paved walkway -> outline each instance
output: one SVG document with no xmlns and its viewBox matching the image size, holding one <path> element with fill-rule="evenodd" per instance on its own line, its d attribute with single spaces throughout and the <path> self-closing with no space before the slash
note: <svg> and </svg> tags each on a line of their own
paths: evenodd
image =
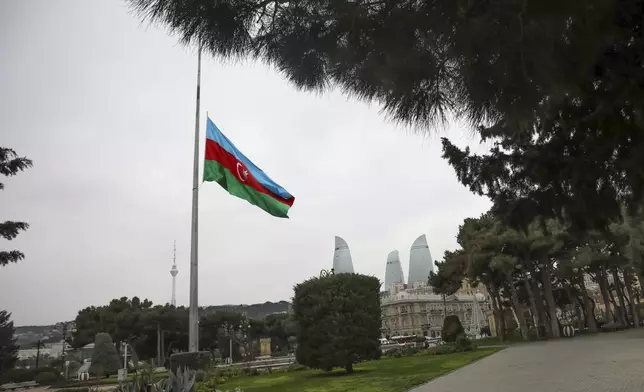
<svg viewBox="0 0 644 392">
<path fill-rule="evenodd" d="M 466 391 L 489 392 L 644 392 L 644 327 L 636 330 L 579 337 L 513 346 L 475 363 L 412 390 L 412 392 L 462 392 Z"/>
</svg>

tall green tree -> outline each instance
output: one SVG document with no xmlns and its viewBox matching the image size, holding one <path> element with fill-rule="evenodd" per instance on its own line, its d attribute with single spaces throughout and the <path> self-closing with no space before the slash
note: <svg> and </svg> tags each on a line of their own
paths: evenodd
<svg viewBox="0 0 644 392">
<path fill-rule="evenodd" d="M 379 292 L 380 282 L 377 278 L 356 274 L 338 274 L 320 278 L 313 278 L 296 285 L 293 306 L 294 317 L 299 326 L 296 355 L 298 363 L 311 367 L 329 371 L 335 367 L 341 367 L 352 373 L 354 364 L 361 360 L 377 359 L 380 355 L 379 341 L 381 325 L 381 316 Z"/>
<path fill-rule="evenodd" d="M 94 349 L 92 354 L 91 363 L 89 370 L 90 374 L 100 377 L 114 375 L 117 373 L 118 369 L 123 368 L 115 346 L 109 334 L 105 333 L 99 333 L 96 335 Z"/>
<path fill-rule="evenodd" d="M 13 368 L 18 358 L 18 352 L 19 348 L 14 337 L 15 331 L 14 325 L 10 318 L 11 314 L 4 310 L 0 311 L 0 374 L 1 374 L 8 370 Z"/>
<path fill-rule="evenodd" d="M 6 177 L 13 176 L 26 169 L 32 167 L 32 161 L 24 157 L 20 157 L 14 150 L 0 146 L 0 174 Z M 29 226 L 27 222 L 11 221 L 0 222 L 0 237 L 9 240 L 13 240 L 22 231 L 26 230 Z M 10 263 L 16 263 L 24 258 L 24 254 L 17 250 L 2 250 L 0 253 L 0 266 L 4 266 Z M 4 184 L 0 182 L 0 190 L 4 189 Z"/>
</svg>

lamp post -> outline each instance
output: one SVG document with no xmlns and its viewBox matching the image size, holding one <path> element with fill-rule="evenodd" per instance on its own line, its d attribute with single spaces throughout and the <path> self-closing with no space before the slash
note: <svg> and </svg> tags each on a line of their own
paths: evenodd
<svg viewBox="0 0 644 392">
<path fill-rule="evenodd" d="M 250 358 L 250 354 L 251 348 L 250 342 L 248 338 L 248 329 L 250 324 L 247 319 L 242 319 L 238 327 L 238 338 L 240 343 L 245 342 L 246 344 L 244 348 L 245 350 L 244 356 L 247 358 Z"/>
<path fill-rule="evenodd" d="M 66 322 L 59 322 L 55 324 L 55 330 L 60 331 L 62 335 L 62 345 L 61 360 L 62 358 L 61 372 L 65 372 L 65 378 L 66 380 L 68 375 L 65 369 L 66 369 L 65 354 L 66 347 L 67 341 L 67 335 L 70 330 L 69 327 L 75 325 L 70 321 Z M 70 329 L 72 333 L 76 331 L 75 327 L 74 329 Z"/>
</svg>

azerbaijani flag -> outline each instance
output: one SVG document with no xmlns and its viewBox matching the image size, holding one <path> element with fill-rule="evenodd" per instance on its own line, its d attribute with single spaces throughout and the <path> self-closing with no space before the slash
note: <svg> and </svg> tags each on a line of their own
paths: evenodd
<svg viewBox="0 0 644 392">
<path fill-rule="evenodd" d="M 295 199 L 290 193 L 272 180 L 259 168 L 240 152 L 208 117 L 205 152 L 204 181 L 214 181 L 218 183 L 231 194 L 247 201 L 252 204 L 257 206 L 276 217 L 288 218 L 287 214 Z"/>
</svg>

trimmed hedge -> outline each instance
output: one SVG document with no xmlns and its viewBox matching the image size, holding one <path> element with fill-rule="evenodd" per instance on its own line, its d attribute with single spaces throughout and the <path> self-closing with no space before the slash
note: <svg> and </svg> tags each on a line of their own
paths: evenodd
<svg viewBox="0 0 644 392">
<path fill-rule="evenodd" d="M 3 373 L 0 377 L 0 385 L 7 383 L 19 383 L 23 382 L 34 381 L 39 374 L 44 373 L 53 373 L 56 378 L 54 381 L 61 379 L 59 375 L 59 370 L 49 367 L 41 367 L 37 369 L 20 369 L 18 368 L 10 369 Z"/>
<path fill-rule="evenodd" d="M 55 382 L 60 378 L 56 373 L 50 372 L 41 372 L 35 376 L 34 381 L 41 385 L 47 385 L 51 384 Z"/>
<path fill-rule="evenodd" d="M 178 368 L 195 370 L 195 371 L 204 369 L 209 366 L 213 359 L 211 353 L 207 351 L 198 351 L 200 352 L 177 353 L 170 355 L 170 370 L 176 374 Z"/>
</svg>

